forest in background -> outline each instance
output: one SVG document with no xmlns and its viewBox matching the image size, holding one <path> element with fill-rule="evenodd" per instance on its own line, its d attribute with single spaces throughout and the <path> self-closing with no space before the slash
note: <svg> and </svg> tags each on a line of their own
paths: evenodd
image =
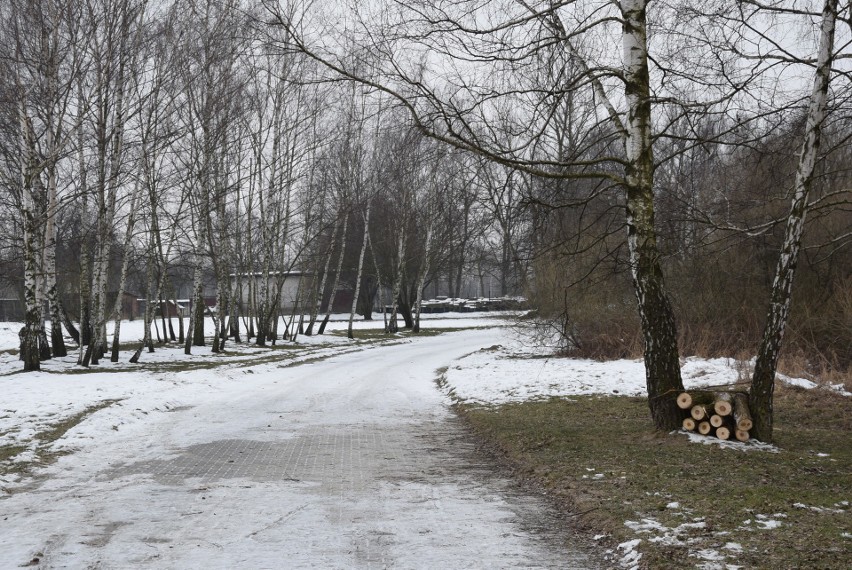
<svg viewBox="0 0 852 570">
<path fill-rule="evenodd" d="M 61 322 L 88 348 L 80 364 L 117 356 L 120 329 L 106 338 L 106 322 L 121 317 L 120 299 L 125 291 L 146 299 L 144 318 L 149 324 L 160 299 L 177 301 L 186 290 L 194 308 L 187 330 L 171 338 L 187 347 L 212 341 L 214 353 L 247 335 L 260 345 L 291 331 L 276 331 L 284 274 L 301 270 L 298 310 L 310 335 L 343 290 L 353 314 L 368 312 L 377 299 L 413 329 L 422 293 L 449 296 L 526 294 L 548 333 L 557 332 L 566 351 L 587 357 L 646 356 L 653 415 L 658 428 L 672 422 L 652 403 L 679 385 L 678 354 L 748 357 L 765 353 L 773 375 L 785 328 L 784 357 L 796 373 L 837 374 L 845 382 L 852 364 L 852 212 L 850 212 L 850 7 L 838 2 L 147 2 L 143 0 L 12 0 L 0 8 L 0 263 L 7 290 L 20 297 L 26 311 L 21 355 L 26 369 L 38 369 L 39 360 L 66 354 Z M 202 317 L 208 292 L 215 296 L 215 331 L 205 339 Z M 793 303 L 789 302 L 793 270 L 798 268 Z M 150 332 L 139 343 L 154 348 Z"/>
</svg>

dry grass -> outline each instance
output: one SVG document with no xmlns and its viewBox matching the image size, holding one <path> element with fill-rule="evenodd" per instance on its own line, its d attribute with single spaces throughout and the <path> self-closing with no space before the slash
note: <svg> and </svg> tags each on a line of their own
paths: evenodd
<svg viewBox="0 0 852 570">
<path fill-rule="evenodd" d="M 644 538 L 639 548 L 646 568 L 694 567 L 701 563 L 694 553 L 705 548 L 726 554 L 728 563 L 749 568 L 846 568 L 852 557 L 850 509 L 852 478 L 852 418 L 849 399 L 827 391 L 778 387 L 776 405 L 777 453 L 758 451 L 748 452 L 690 443 L 685 436 L 651 433 L 646 401 L 637 398 L 587 397 L 508 405 L 491 409 L 460 408 L 472 427 L 522 477 L 542 485 L 590 533 L 607 534 L 609 547 L 634 538 Z M 682 529 L 676 540 L 650 541 L 661 532 L 635 533 L 624 522 L 650 519 L 670 529 L 686 523 L 703 522 L 702 527 Z M 758 520 L 780 520 L 779 528 L 763 529 Z M 742 553 L 724 547 L 728 542 L 742 545 Z"/>
<path fill-rule="evenodd" d="M 18 445 L 0 446 L 0 474 L 19 473 L 28 473 L 35 467 L 47 465 L 55 461 L 63 453 L 54 451 L 49 445 L 62 437 L 70 430 L 84 421 L 91 415 L 100 410 L 110 406 L 120 400 L 105 400 L 95 404 L 76 414 L 67 417 L 34 435 L 33 439 L 36 443 L 35 450 L 35 458 L 31 461 L 11 461 L 20 453 L 27 451 L 28 447 Z"/>
</svg>

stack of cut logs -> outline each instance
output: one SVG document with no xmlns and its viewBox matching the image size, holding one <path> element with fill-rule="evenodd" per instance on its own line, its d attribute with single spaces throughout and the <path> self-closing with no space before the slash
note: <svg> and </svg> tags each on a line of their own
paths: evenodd
<svg viewBox="0 0 852 570">
<path fill-rule="evenodd" d="M 689 414 L 683 421 L 683 429 L 690 431 L 696 431 L 703 435 L 715 435 L 718 439 L 729 440 L 732 436 L 738 441 L 748 441 L 750 437 L 749 432 L 753 424 L 748 405 L 748 396 L 746 392 L 725 391 L 721 392 L 703 391 L 682 392 L 678 397 L 677 402 L 678 406 Z"/>
</svg>

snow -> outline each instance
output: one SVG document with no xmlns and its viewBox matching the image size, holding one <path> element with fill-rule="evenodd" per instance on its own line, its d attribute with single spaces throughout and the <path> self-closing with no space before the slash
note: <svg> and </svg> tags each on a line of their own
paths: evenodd
<svg viewBox="0 0 852 570">
<path fill-rule="evenodd" d="M 701 518 L 695 519 L 691 522 L 683 523 L 675 527 L 667 527 L 655 519 L 648 517 L 637 521 L 624 521 L 626 526 L 638 534 L 648 534 L 653 535 L 648 540 L 649 542 L 658 543 L 669 546 L 685 546 L 693 543 L 693 537 L 689 534 L 705 529 L 707 525 Z"/>
<path fill-rule="evenodd" d="M 742 442 L 734 440 L 722 440 L 714 437 L 702 435 L 695 432 L 683 431 L 678 431 L 673 433 L 684 434 L 691 442 L 706 445 L 715 445 L 722 448 L 736 450 L 745 452 L 754 451 L 760 451 L 772 453 L 778 453 L 781 451 L 776 446 L 754 440 L 750 440 L 746 442 Z"/>
<path fill-rule="evenodd" d="M 33 479 L 13 474 L 0 477 L 4 521 L 0 521 L 0 551 L 18 566 L 46 548 L 62 552 L 60 565 L 80 566 L 97 559 L 107 566 L 133 560 L 155 567 L 201 567 L 214 556 L 227 566 L 266 566 L 257 553 L 258 543 L 286 553 L 295 566 L 346 566 L 352 561 L 335 549 L 352 547 L 340 536 L 342 521 L 326 518 L 334 503 L 305 500 L 323 485 L 305 478 L 285 485 L 243 478 L 208 481 L 189 479 L 176 488 L 138 472 L 103 479 L 102 475 L 130 462 L 178 460 L 189 447 L 233 439 L 272 442 L 294 440 L 310 428 L 361 425 L 366 421 L 401 432 L 414 422 L 446 420 L 450 400 L 482 405 L 587 395 L 645 396 L 645 374 L 642 360 L 595 361 L 555 357 L 548 347 L 533 345 L 505 319 L 517 313 L 444 313 L 423 315 L 423 328 L 476 329 L 417 339 L 396 335 L 377 344 L 340 335 L 300 336 L 296 343 L 280 342 L 277 348 L 228 343 L 225 355 L 211 355 L 208 348 L 195 348 L 189 357 L 177 346 L 143 353 L 139 366 L 126 362 L 142 333 L 140 321 L 122 323 L 122 337 L 127 344 L 119 363 L 104 362 L 80 374 L 76 354 L 45 362 L 41 372 L 21 374 L 16 352 L 19 324 L 0 322 L 0 445 L 24 448 L 9 461 L 30 465 L 57 451 L 71 452 L 39 472 L 38 493 L 29 492 Z M 408 480 L 404 486 L 383 483 L 369 495 L 347 498 L 345 512 L 373 512 L 377 496 L 389 505 L 400 497 L 405 511 L 381 510 L 374 524 L 350 521 L 351 543 L 381 548 L 397 564 L 421 555 L 438 567 L 435 539 L 447 513 L 460 514 L 459 525 L 491 520 L 494 528 L 476 531 L 492 562 L 530 552 L 523 530 L 503 526 L 513 515 L 500 490 L 488 489 L 471 500 L 469 482 L 440 484 Z M 742 547 L 732 542 L 713 550 L 692 545 L 694 533 L 707 532 L 700 518 L 669 528 L 651 517 L 624 523 L 648 542 L 687 545 L 706 567 L 735 568 L 724 564 L 725 552 L 737 553 Z M 686 358 L 681 369 L 687 389 L 736 383 L 742 365 L 734 360 Z M 46 445 L 38 435 L 66 418 L 88 411 L 93 413 L 58 440 Z M 617 545 L 617 561 L 622 569 L 639 567 L 641 537 Z M 779 451 L 764 444 L 723 441 L 689 433 L 692 441 L 746 450 Z M 779 528 L 782 516 L 756 515 L 754 523 L 763 530 Z M 373 322 L 354 321 L 355 331 L 382 330 L 381 314 Z M 334 315 L 327 331 L 346 331 L 348 315 Z M 780 377 L 784 383 L 814 389 L 812 381 Z M 294 546 L 290 551 L 277 538 L 285 527 Z M 436 506 L 426 517 L 411 505 L 423 503 Z M 439 369 L 444 369 L 441 395 L 432 382 Z M 817 507 L 795 504 L 796 508 L 835 511 L 849 506 Z M 605 478 L 593 467 L 587 468 L 590 481 Z M 667 509 L 682 509 L 680 502 L 671 500 Z M 392 388 L 372 381 L 392 379 Z M 261 404 L 271 409 L 258 415 Z"/>
<path fill-rule="evenodd" d="M 761 526 L 762 530 L 772 530 L 778 528 L 782 526 L 782 522 L 778 520 L 772 519 L 766 519 L 764 520 L 757 520 L 756 523 Z"/>
<path fill-rule="evenodd" d="M 647 395 L 644 364 L 642 359 L 602 361 L 556 357 L 539 347 L 529 347 L 519 335 L 507 337 L 503 343 L 469 355 L 461 359 L 446 372 L 445 379 L 457 401 L 475 405 L 496 405 L 530 400 L 581 395 L 624 395 L 641 397 Z M 730 385 L 736 383 L 740 376 L 740 363 L 733 359 L 722 358 L 708 359 L 689 357 L 682 362 L 682 373 L 684 384 L 687 389 Z M 778 376 L 781 380 L 792 385 L 813 388 L 818 385 L 807 380 Z M 755 446 L 736 446 L 741 442 L 730 442 L 732 447 L 751 448 Z"/>
<path fill-rule="evenodd" d="M 28 459 L 63 450 L 68 452 L 30 476 L 7 475 L 0 483 L 0 567 L 18 567 L 38 557 L 43 567 L 249 568 L 306 567 L 457 567 L 461 560 L 488 567 L 587 567 L 585 555 L 565 547 L 565 536 L 550 536 L 559 525 L 547 523 L 547 507 L 540 498 L 521 496 L 512 483 L 472 462 L 473 446 L 456 433 L 448 399 L 435 388 L 436 371 L 462 356 L 500 342 L 503 332 L 487 325 L 502 322 L 492 315 L 435 320 L 474 329 L 415 339 L 395 338 L 394 346 L 366 344 L 342 338 L 314 338 L 287 351 L 230 346 L 238 354 L 228 357 L 213 356 L 205 348 L 185 361 L 194 366 L 169 368 L 169 361 L 184 361 L 179 351 L 160 351 L 138 366 L 106 363 L 77 375 L 73 357 L 49 362 L 42 373 L 3 373 L 0 420 L 3 444 L 24 444 Z M 115 400 L 52 443 L 41 442 L 35 434 L 93 405 Z M 267 449 L 256 463 L 241 463 L 240 454 L 251 449 Z M 214 358 L 229 358 L 213 368 L 193 367 Z M 284 472 L 275 471 L 274 457 L 281 457 Z"/>
<path fill-rule="evenodd" d="M 637 550 L 638 545 L 641 543 L 641 539 L 636 539 L 620 543 L 617 547 L 617 549 L 624 552 L 619 561 L 621 568 L 629 569 L 631 570 L 640 568 L 639 567 L 638 563 L 642 556 Z"/>
<path fill-rule="evenodd" d="M 798 502 L 793 504 L 793 507 L 798 509 L 809 510 L 819 513 L 836 513 L 838 514 L 847 512 L 846 508 L 833 508 L 827 507 L 809 506 Z M 848 507 L 848 503 L 844 501 L 845 502 L 837 503 L 833 506 L 838 507 Z M 842 503 L 847 503 L 846 506 Z"/>
</svg>

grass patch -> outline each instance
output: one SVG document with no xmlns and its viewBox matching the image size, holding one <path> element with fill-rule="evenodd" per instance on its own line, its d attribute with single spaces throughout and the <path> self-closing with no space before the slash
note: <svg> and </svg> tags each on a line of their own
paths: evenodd
<svg viewBox="0 0 852 570">
<path fill-rule="evenodd" d="M 852 481 L 852 417 L 848 414 L 849 399 L 824 390 L 803 390 L 780 385 L 776 393 L 776 453 L 722 448 L 692 443 L 684 436 L 652 433 L 645 399 L 621 397 L 582 397 L 481 408 L 459 406 L 462 417 L 522 476 L 544 487 L 588 531 L 607 534 L 609 546 L 641 537 L 642 564 L 650 568 L 694 567 L 704 561 L 696 555 L 707 549 L 721 553 L 727 563 L 748 568 L 847 568 L 852 556 L 850 508 Z M 631 530 L 625 521 L 637 523 Z M 741 545 L 741 552 L 729 543 Z"/>
<path fill-rule="evenodd" d="M 50 445 L 62 437 L 70 430 L 81 423 L 88 417 L 98 411 L 110 406 L 120 400 L 104 400 L 86 408 L 80 412 L 66 418 L 35 434 L 33 438 L 35 445 L 35 458 L 31 461 L 20 461 L 16 462 L 10 461 L 17 455 L 32 447 L 17 445 L 0 446 L 0 474 L 8 474 L 12 473 L 27 474 L 35 467 L 48 465 L 67 452 L 63 451 L 57 451 L 50 449 Z"/>
<path fill-rule="evenodd" d="M 25 451 L 27 447 L 16 445 L 2 445 L 0 448 L 0 462 L 8 460 Z"/>
<path fill-rule="evenodd" d="M 474 327 L 453 327 L 429 328 L 423 327 L 418 333 L 414 333 L 411 329 L 400 328 L 397 333 L 387 333 L 382 329 L 357 329 L 353 330 L 354 340 L 358 341 L 407 338 L 428 337 L 434 337 L 445 333 L 469 330 Z M 349 334 L 347 330 L 335 330 L 328 334 L 340 337 L 345 337 Z"/>
<path fill-rule="evenodd" d="M 100 410 L 108 407 L 120 400 L 105 400 L 86 408 L 82 411 L 66 418 L 47 429 L 37 433 L 34 438 L 40 442 L 42 446 L 52 443 L 64 436 L 69 430 L 83 422 L 89 416 Z"/>
</svg>

